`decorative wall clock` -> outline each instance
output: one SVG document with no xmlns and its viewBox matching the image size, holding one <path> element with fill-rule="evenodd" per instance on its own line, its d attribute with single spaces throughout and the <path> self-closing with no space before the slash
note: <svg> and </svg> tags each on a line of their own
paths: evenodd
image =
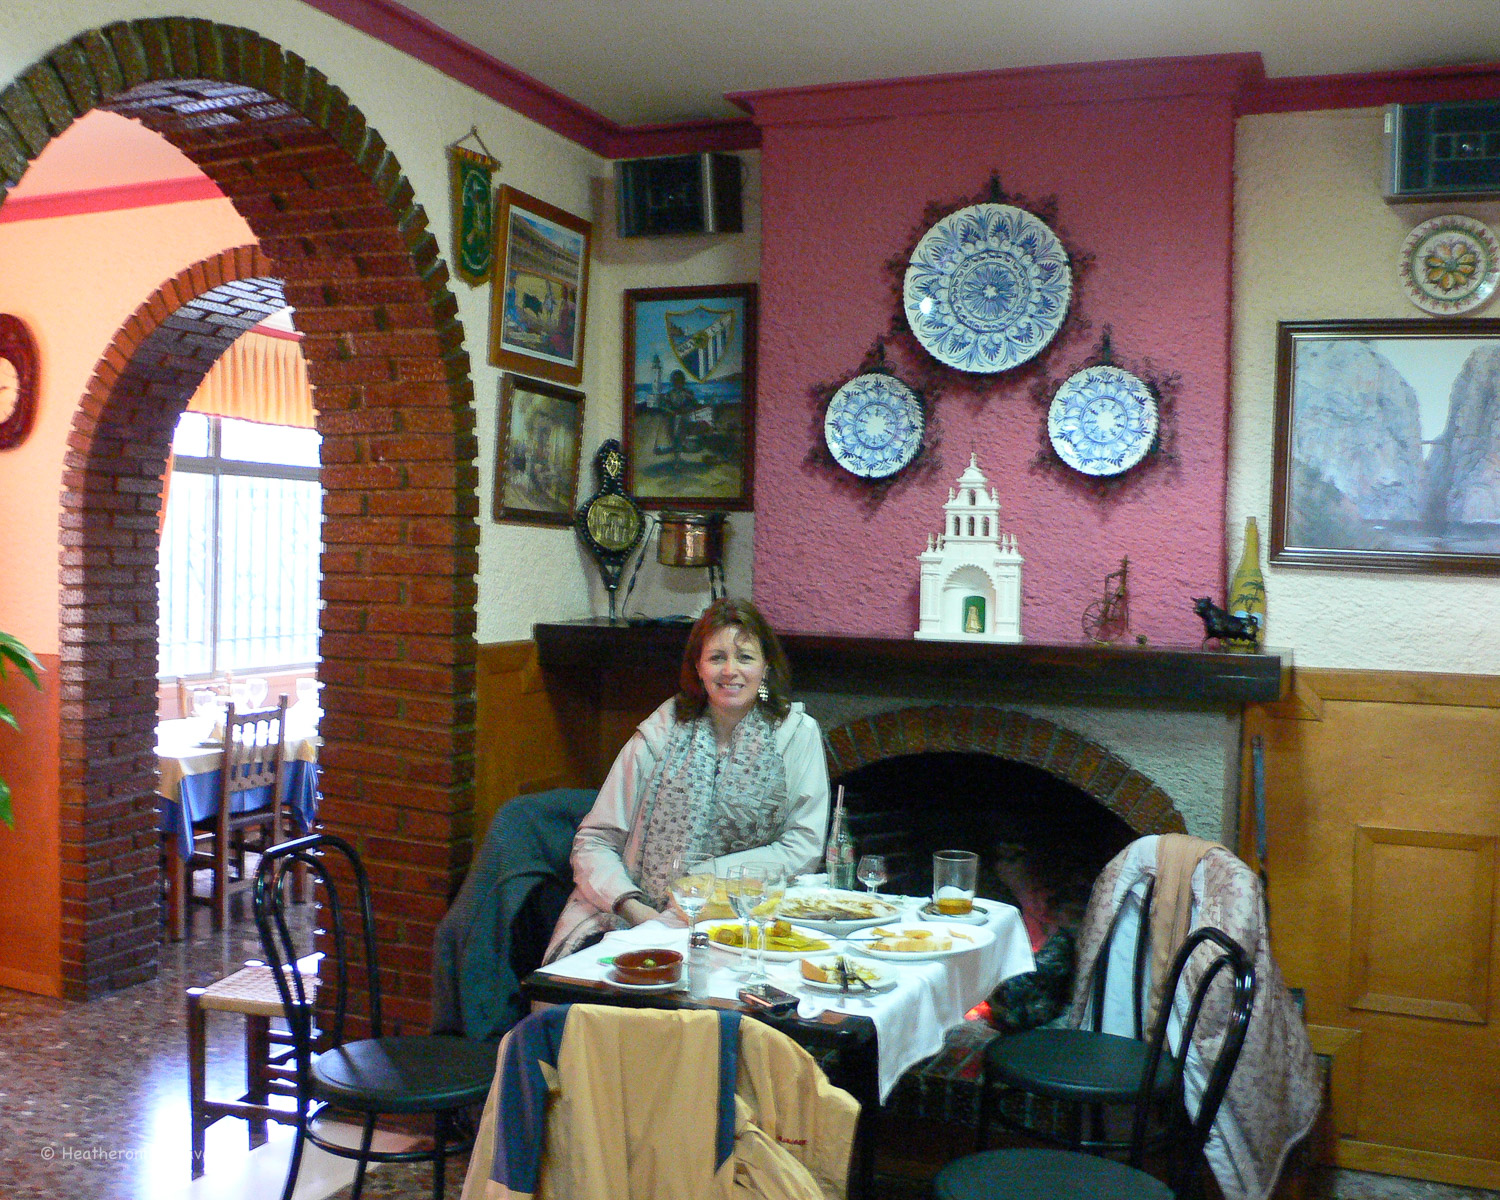
<svg viewBox="0 0 1500 1200">
<path fill-rule="evenodd" d="M 1427 220 L 1413 229 L 1402 245 L 1399 268 L 1402 287 L 1410 301 L 1421 310 L 1436 315 L 1456 315 L 1472 311 L 1490 298 L 1500 280 L 1500 243 L 1485 222 L 1459 215 L 1444 215 Z"/>
<path fill-rule="evenodd" d="M 578 508 L 574 522 L 578 535 L 596 561 L 609 597 L 611 622 L 616 619 L 616 594 L 625 562 L 643 539 L 645 524 L 642 510 L 624 490 L 625 457 L 618 439 L 607 439 L 593 458 L 598 490 Z"/>
<path fill-rule="evenodd" d="M 962 208 L 937 221 L 921 238 L 909 262 L 903 282 L 903 305 L 908 323 L 919 343 L 941 363 L 970 373 L 997 373 L 1021 365 L 1042 351 L 1058 333 L 1068 313 L 1072 289 L 1072 271 L 1067 252 L 1054 232 L 1039 218 L 1023 209 L 1004 203 L 981 203 Z"/>
<path fill-rule="evenodd" d="M 824 424 L 825 441 L 836 462 L 856 476 L 868 479 L 885 479 L 899 472 L 914 459 L 921 447 L 925 424 L 922 405 L 916 392 L 891 373 L 877 370 L 855 376 L 836 391 L 827 406 Z"/>
<path fill-rule="evenodd" d="M 1121 474 L 1140 462 L 1154 443 L 1158 428 L 1157 404 L 1149 387 L 1140 378 L 1120 368 L 1107 365 L 1093 365 L 1073 374 L 1059 387 L 1048 413 L 1048 434 L 1054 448 L 1064 463 L 1089 476 L 1109 476 Z"/>
<path fill-rule="evenodd" d="M 9 314 L 0 314 L 0 450 L 12 448 L 23 442 L 32 430 L 36 414 L 38 377 L 36 344 L 27 326 L 18 318 Z"/>
</svg>

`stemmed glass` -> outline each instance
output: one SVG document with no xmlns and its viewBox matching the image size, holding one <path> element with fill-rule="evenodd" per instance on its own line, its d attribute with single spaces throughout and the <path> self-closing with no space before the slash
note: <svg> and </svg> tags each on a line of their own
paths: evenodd
<svg viewBox="0 0 1500 1200">
<path fill-rule="evenodd" d="M 778 864 L 758 864 L 764 872 L 762 898 L 754 907 L 751 914 L 759 929 L 758 956 L 756 969 L 752 979 L 767 979 L 765 952 L 768 933 L 768 925 L 775 920 L 786 891 L 787 879 L 785 870 Z"/>
<path fill-rule="evenodd" d="M 247 698 L 251 709 L 259 709 L 267 698 L 269 689 L 268 681 L 263 677 L 250 677 L 245 681 L 247 685 Z"/>
<path fill-rule="evenodd" d="M 697 918 L 712 897 L 715 887 L 714 857 L 710 855 L 685 853 L 675 856 L 672 866 L 673 881 L 671 887 L 672 898 L 688 917 L 689 925 L 689 948 L 691 949 Z"/>
<path fill-rule="evenodd" d="M 878 893 L 880 886 L 886 883 L 889 878 L 885 856 L 876 854 L 866 854 L 859 859 L 857 870 L 857 878 L 872 895 Z"/>
<path fill-rule="evenodd" d="M 753 910 L 762 900 L 765 890 L 765 866 L 754 863 L 734 865 L 727 870 L 726 889 L 730 903 L 743 922 L 743 940 L 739 969 L 741 975 L 748 976 L 752 973 L 749 955 L 751 940 L 751 926 Z"/>
</svg>

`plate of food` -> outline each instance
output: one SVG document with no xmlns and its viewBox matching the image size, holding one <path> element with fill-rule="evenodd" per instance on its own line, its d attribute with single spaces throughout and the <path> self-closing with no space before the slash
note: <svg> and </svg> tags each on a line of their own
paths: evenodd
<svg viewBox="0 0 1500 1200">
<path fill-rule="evenodd" d="M 810 889 L 788 889 L 779 908 L 780 917 L 812 929 L 841 936 L 853 930 L 899 919 L 903 908 L 886 898 L 870 894 L 825 888 Z"/>
<path fill-rule="evenodd" d="M 812 990 L 840 993 L 844 990 L 839 977 L 839 963 L 842 962 L 849 976 L 849 992 L 854 993 L 887 990 L 895 986 L 898 981 L 896 973 L 877 964 L 843 955 L 825 955 L 811 958 L 803 958 L 800 963 L 801 985 Z"/>
<path fill-rule="evenodd" d="M 972 902 L 972 910 L 966 914 L 948 914 L 940 913 L 933 902 L 929 901 L 915 910 L 914 915 L 923 922 L 951 922 L 978 925 L 986 925 L 997 910 L 996 902 L 977 899 Z"/>
<path fill-rule="evenodd" d="M 975 950 L 992 942 L 995 936 L 989 928 L 948 924 L 874 926 L 851 935 L 846 939 L 849 947 L 861 954 L 894 961 L 920 961 L 942 958 Z"/>
<path fill-rule="evenodd" d="M 795 926 L 784 920 L 777 920 L 767 926 L 768 935 L 765 955 L 766 961 L 779 962 L 795 961 L 805 955 L 821 953 L 831 949 L 833 939 L 823 935 L 817 930 Z M 740 953 L 744 947 L 744 922 L 717 922 L 700 926 L 708 935 L 711 946 L 727 952 Z M 750 928 L 750 949 L 755 952 L 759 946 L 759 927 L 753 924 Z"/>
</svg>

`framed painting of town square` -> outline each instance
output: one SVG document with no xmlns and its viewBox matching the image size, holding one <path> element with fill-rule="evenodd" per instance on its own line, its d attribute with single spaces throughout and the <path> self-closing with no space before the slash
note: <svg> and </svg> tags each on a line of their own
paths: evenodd
<svg viewBox="0 0 1500 1200">
<path fill-rule="evenodd" d="M 573 385 L 581 381 L 592 225 L 574 215 L 509 186 L 501 186 L 497 202 L 495 271 L 491 294 L 490 361 L 496 366 Z"/>
<path fill-rule="evenodd" d="M 624 429 L 628 460 L 627 488 L 643 507 L 740 510 L 752 507 L 756 381 L 755 366 L 757 291 L 755 284 L 631 290 L 624 295 Z"/>
<path fill-rule="evenodd" d="M 1500 411 L 1500 319 L 1422 318 L 1285 322 L 1278 327 L 1271 560 L 1278 565 L 1357 568 L 1372 570 L 1500 573 L 1500 438 L 1495 417 Z"/>
<path fill-rule="evenodd" d="M 493 510 L 494 520 L 567 526 L 574 521 L 585 397 L 582 393 L 546 382 L 505 374 L 501 384 Z"/>
</svg>

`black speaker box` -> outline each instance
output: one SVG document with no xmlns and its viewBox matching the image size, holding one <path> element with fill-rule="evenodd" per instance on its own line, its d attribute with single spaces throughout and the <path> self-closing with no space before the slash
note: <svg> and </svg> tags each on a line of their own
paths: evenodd
<svg viewBox="0 0 1500 1200">
<path fill-rule="evenodd" d="M 614 164 L 618 236 L 639 237 L 690 234 L 741 232 L 743 227 L 741 192 L 741 163 L 738 157 L 721 152 L 620 161 Z"/>
</svg>

